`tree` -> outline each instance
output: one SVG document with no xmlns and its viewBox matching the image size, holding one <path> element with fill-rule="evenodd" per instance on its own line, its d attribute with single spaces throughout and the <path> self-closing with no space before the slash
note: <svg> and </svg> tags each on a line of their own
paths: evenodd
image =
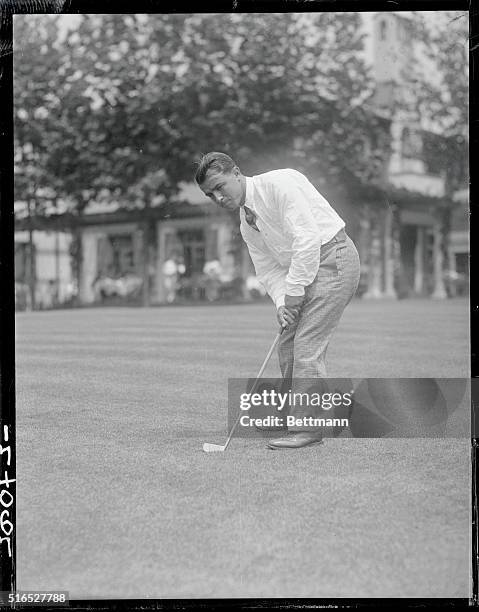
<svg viewBox="0 0 479 612">
<path fill-rule="evenodd" d="M 78 27 L 61 42 L 52 29 L 50 47 L 59 49 L 60 58 L 42 77 L 48 84 L 48 122 L 38 127 L 47 154 L 40 162 L 59 195 L 80 219 L 91 201 L 105 199 L 114 200 L 123 208 L 141 207 L 145 212 L 144 267 L 147 271 L 154 233 L 151 210 L 178 193 L 182 182 L 191 180 L 194 169 L 193 159 L 210 149 L 230 151 L 246 172 L 258 172 L 273 167 L 292 165 L 308 172 L 315 182 L 338 189 L 355 189 L 373 183 L 380 186 L 386 151 L 383 125 L 365 106 L 373 88 L 361 55 L 360 15 L 351 13 L 309 15 L 293 14 L 162 15 L 83 15 Z M 77 238 L 77 271 L 81 277 L 81 249 Z M 24 57 L 26 74 L 34 57 Z M 41 76 L 34 71 L 28 77 L 36 82 Z"/>
<path fill-rule="evenodd" d="M 362 45 L 357 14 L 323 14 L 314 15 L 306 23 L 304 16 L 292 14 L 172 15 L 151 16 L 127 15 L 85 16 L 77 30 L 67 39 L 63 68 L 59 75 L 59 91 L 63 103 L 62 118 L 81 135 L 90 150 L 86 160 L 96 171 L 90 180 L 93 191 L 109 188 L 123 193 L 146 175 L 161 169 L 163 193 L 167 196 L 177 191 L 180 182 L 191 178 L 193 155 L 215 148 L 228 149 L 244 160 L 267 150 L 289 149 L 288 159 L 308 158 L 310 166 L 326 163 L 324 148 L 328 151 L 328 175 L 342 168 L 362 180 L 370 161 L 364 154 L 364 140 L 373 131 L 371 114 L 364 110 L 363 103 L 372 90 L 367 71 L 359 55 Z M 52 166 L 60 174 L 72 176 L 68 149 L 70 142 L 52 156 Z"/>
<path fill-rule="evenodd" d="M 436 56 L 443 79 L 442 102 L 443 102 L 440 114 L 449 146 L 446 151 L 446 182 L 448 194 L 452 194 L 468 180 L 468 165 L 467 150 L 469 113 L 468 112 L 468 23 L 466 14 L 451 16 L 451 21 L 447 28 L 449 36 L 434 36 L 434 42 L 438 51 Z"/>
<path fill-rule="evenodd" d="M 16 17 L 14 23 L 14 50 L 15 68 L 14 91 L 14 184 L 17 215 L 26 216 L 28 220 L 29 242 L 29 263 L 28 280 L 32 307 L 35 308 L 36 283 L 34 242 L 33 238 L 34 218 L 40 214 L 44 214 L 56 197 L 56 184 L 53 176 L 48 170 L 48 161 L 53 145 L 53 136 L 55 132 L 52 109 L 52 89 L 55 84 L 55 72 L 59 67 L 61 60 L 59 50 L 52 43 L 57 37 L 57 23 L 52 20 L 45 21 L 34 15 Z"/>
<path fill-rule="evenodd" d="M 424 21 L 422 30 L 426 54 L 430 62 L 435 68 L 435 80 L 423 78 L 418 96 L 423 114 L 443 137 L 442 146 L 438 143 L 435 162 L 444 168 L 445 176 L 446 194 L 448 198 L 468 180 L 467 146 L 468 134 L 468 97 L 469 93 L 468 82 L 468 13 L 446 11 L 434 22 Z"/>
<path fill-rule="evenodd" d="M 430 138 L 425 143 L 425 151 L 430 163 L 441 169 L 445 185 L 444 204 L 440 210 L 442 259 L 444 271 L 448 266 L 448 256 L 452 215 L 454 208 L 454 194 L 469 183 L 468 145 L 468 40 L 468 14 L 448 11 L 441 14 L 441 18 L 433 28 L 427 21 L 424 28 L 427 54 L 431 62 L 437 67 L 437 77 L 434 83 L 424 80 L 420 98 L 424 113 L 441 134 L 442 138 L 438 139 Z"/>
</svg>

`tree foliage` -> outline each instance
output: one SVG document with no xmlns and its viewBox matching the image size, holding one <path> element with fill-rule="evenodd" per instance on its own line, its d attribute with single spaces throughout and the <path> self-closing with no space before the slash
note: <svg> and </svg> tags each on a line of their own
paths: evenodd
<svg viewBox="0 0 479 612">
<path fill-rule="evenodd" d="M 151 210 L 178 194 L 182 182 L 192 180 L 196 158 L 210 150 L 222 150 L 232 155 L 247 175 L 289 165 L 303 171 L 334 201 L 378 201 L 373 189 L 383 188 L 390 143 L 389 123 L 373 110 L 374 83 L 365 62 L 360 13 L 252 14 L 80 15 L 74 29 L 65 32 L 64 17 L 56 15 L 32 15 L 15 17 L 15 123 L 16 199 L 33 202 L 36 212 L 46 209 L 46 202 L 63 203 L 74 215 L 83 216 L 91 201 L 114 201 L 122 208 L 144 208 L 144 269 L 148 270 L 154 233 Z M 424 146 L 430 164 L 445 171 L 448 195 L 461 186 L 467 161 L 467 39 L 462 15 L 444 13 L 444 23 L 431 25 L 419 13 L 412 13 L 411 38 L 420 39 L 437 77 L 431 80 L 418 62 L 405 75 L 406 100 L 421 117 L 427 117 L 447 139 L 432 137 Z M 80 278 L 81 240 L 73 241 L 77 273 Z"/>
<path fill-rule="evenodd" d="M 416 37 L 422 41 L 423 55 L 426 59 L 425 69 L 414 73 L 414 79 L 410 78 L 408 82 L 414 89 L 414 100 L 421 117 L 439 137 L 429 134 L 426 138 L 425 146 L 428 162 L 436 167 L 441 168 L 446 180 L 446 190 L 448 197 L 468 181 L 468 97 L 469 93 L 468 36 L 468 14 L 454 11 L 443 11 L 432 19 L 413 12 L 413 23 Z"/>
<path fill-rule="evenodd" d="M 176 192 L 181 181 L 191 180 L 195 158 L 210 149 L 226 150 L 244 164 L 268 157 L 273 165 L 294 164 L 336 181 L 351 177 L 360 182 L 373 179 L 367 144 L 375 141 L 377 128 L 363 104 L 371 92 L 371 84 L 361 56 L 362 43 L 358 14 L 319 14 L 141 15 L 82 15 L 78 26 L 61 41 L 56 31 L 58 16 L 36 16 L 47 39 L 43 47 L 31 32 L 40 25 L 25 23 L 19 35 L 16 76 L 18 105 L 31 113 L 46 108 L 46 118 L 21 124 L 43 143 L 46 155 L 40 162 L 42 170 L 64 199 L 71 201 L 73 209 L 82 212 L 91 199 L 112 198 L 126 205 L 139 205 L 147 196 L 152 204 Z M 28 88 L 35 89 L 35 95 L 27 94 Z"/>
<path fill-rule="evenodd" d="M 44 21 L 40 16 L 33 15 L 28 17 L 22 15 L 15 18 L 14 23 L 15 52 L 14 115 L 15 156 L 14 160 L 16 200 L 30 201 L 37 212 L 44 209 L 48 198 L 54 197 L 58 186 L 55 181 L 55 176 L 48 171 L 49 158 L 55 147 L 55 92 L 57 81 L 55 74 L 59 68 L 61 60 L 59 50 L 51 44 L 58 36 L 57 24 L 55 20 Z"/>
<path fill-rule="evenodd" d="M 468 60 L 468 19 L 466 13 L 456 14 L 446 16 L 447 35 L 434 32 L 432 36 L 433 46 L 433 56 L 437 63 L 439 71 L 442 77 L 438 95 L 441 104 L 437 109 L 436 114 L 447 137 L 447 145 L 446 150 L 441 152 L 447 171 L 446 177 L 450 193 L 463 186 L 468 180 L 468 138 L 469 110 L 468 106 L 469 86 L 468 75 L 469 71 Z"/>
<path fill-rule="evenodd" d="M 16 186 L 19 197 L 34 185 L 50 188 L 80 214 L 92 199 L 113 198 L 124 206 L 157 205 L 176 192 L 181 182 L 191 180 L 195 158 L 211 149 L 228 151 L 250 172 L 291 164 L 312 174 L 319 183 L 343 184 L 355 189 L 361 185 L 380 184 L 388 147 L 388 129 L 367 105 L 374 87 L 362 57 L 361 17 L 358 13 L 232 14 L 104 15 L 82 15 L 77 26 L 65 36 L 58 34 L 62 17 L 45 15 L 18 16 L 15 20 L 15 132 L 18 169 Z M 414 14 L 414 36 L 421 36 L 440 76 L 433 84 L 418 70 L 409 76 L 421 113 L 429 115 L 451 140 L 439 154 L 454 160 L 467 132 L 467 43 L 462 15 L 452 14 L 438 27 L 432 27 L 418 14 Z"/>
</svg>

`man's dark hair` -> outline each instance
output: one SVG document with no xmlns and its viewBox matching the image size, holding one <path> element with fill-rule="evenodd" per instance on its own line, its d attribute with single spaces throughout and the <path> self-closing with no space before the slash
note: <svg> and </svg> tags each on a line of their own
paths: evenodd
<svg viewBox="0 0 479 612">
<path fill-rule="evenodd" d="M 210 152 L 204 155 L 203 155 L 198 164 L 195 176 L 195 180 L 199 186 L 205 181 L 207 173 L 210 170 L 220 173 L 227 173 L 232 172 L 236 164 L 232 158 L 221 152 Z"/>
</svg>

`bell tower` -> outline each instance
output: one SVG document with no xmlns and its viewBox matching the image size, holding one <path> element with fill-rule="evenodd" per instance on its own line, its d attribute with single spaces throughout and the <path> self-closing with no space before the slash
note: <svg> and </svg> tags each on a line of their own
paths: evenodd
<svg viewBox="0 0 479 612">
<path fill-rule="evenodd" d="M 410 18 L 398 13 L 383 11 L 375 14 L 373 25 L 373 74 L 376 84 L 375 101 L 377 106 L 392 111 L 397 103 L 406 102 L 408 98 L 408 89 L 406 85 L 408 78 L 412 75 L 414 54 L 414 42 L 412 32 L 412 26 Z"/>
</svg>

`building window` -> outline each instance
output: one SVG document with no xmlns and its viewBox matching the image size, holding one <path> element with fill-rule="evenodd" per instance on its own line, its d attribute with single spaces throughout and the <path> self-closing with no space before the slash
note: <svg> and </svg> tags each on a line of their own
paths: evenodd
<svg viewBox="0 0 479 612">
<path fill-rule="evenodd" d="M 201 274 L 206 260 L 206 247 L 205 234 L 203 229 L 190 229 L 186 230 L 180 230 L 177 235 L 182 245 L 183 249 L 185 269 L 185 277 L 190 277 L 196 274 Z"/>
<path fill-rule="evenodd" d="M 218 230 L 215 228 L 206 228 L 206 235 L 205 239 L 206 243 L 205 245 L 206 253 L 206 261 L 216 260 L 218 257 Z"/>
<path fill-rule="evenodd" d="M 379 27 L 379 39 L 382 41 L 386 40 L 387 28 L 387 24 L 384 20 L 380 22 Z"/>
<path fill-rule="evenodd" d="M 129 234 L 115 235 L 105 236 L 100 239 L 98 243 L 98 270 L 100 274 L 112 278 L 119 278 L 126 274 L 135 272 L 135 263 L 133 241 L 133 237 L 130 233 Z"/>
<path fill-rule="evenodd" d="M 399 29 L 399 38 L 405 43 L 407 43 L 411 42 L 411 34 L 410 27 L 409 23 L 405 22 L 404 22 L 400 24 Z"/>
<path fill-rule="evenodd" d="M 469 273 L 469 253 L 465 253 L 455 253 L 455 271 L 460 274 L 465 275 L 463 276 L 468 277 Z"/>
<path fill-rule="evenodd" d="M 425 165 L 426 172 L 429 174 L 439 176 L 446 170 L 445 151 L 447 146 L 444 138 L 435 134 L 424 132 L 423 135 L 423 158 Z"/>
<path fill-rule="evenodd" d="M 30 253 L 30 247 L 29 243 L 15 243 L 15 257 L 14 261 L 15 271 L 15 282 L 30 282 L 30 277 L 31 272 L 30 261 L 31 256 Z"/>
<path fill-rule="evenodd" d="M 421 137 L 418 133 L 413 131 L 407 127 L 402 130 L 401 145 L 402 155 L 403 159 L 420 159 L 422 155 L 422 141 Z"/>
</svg>

